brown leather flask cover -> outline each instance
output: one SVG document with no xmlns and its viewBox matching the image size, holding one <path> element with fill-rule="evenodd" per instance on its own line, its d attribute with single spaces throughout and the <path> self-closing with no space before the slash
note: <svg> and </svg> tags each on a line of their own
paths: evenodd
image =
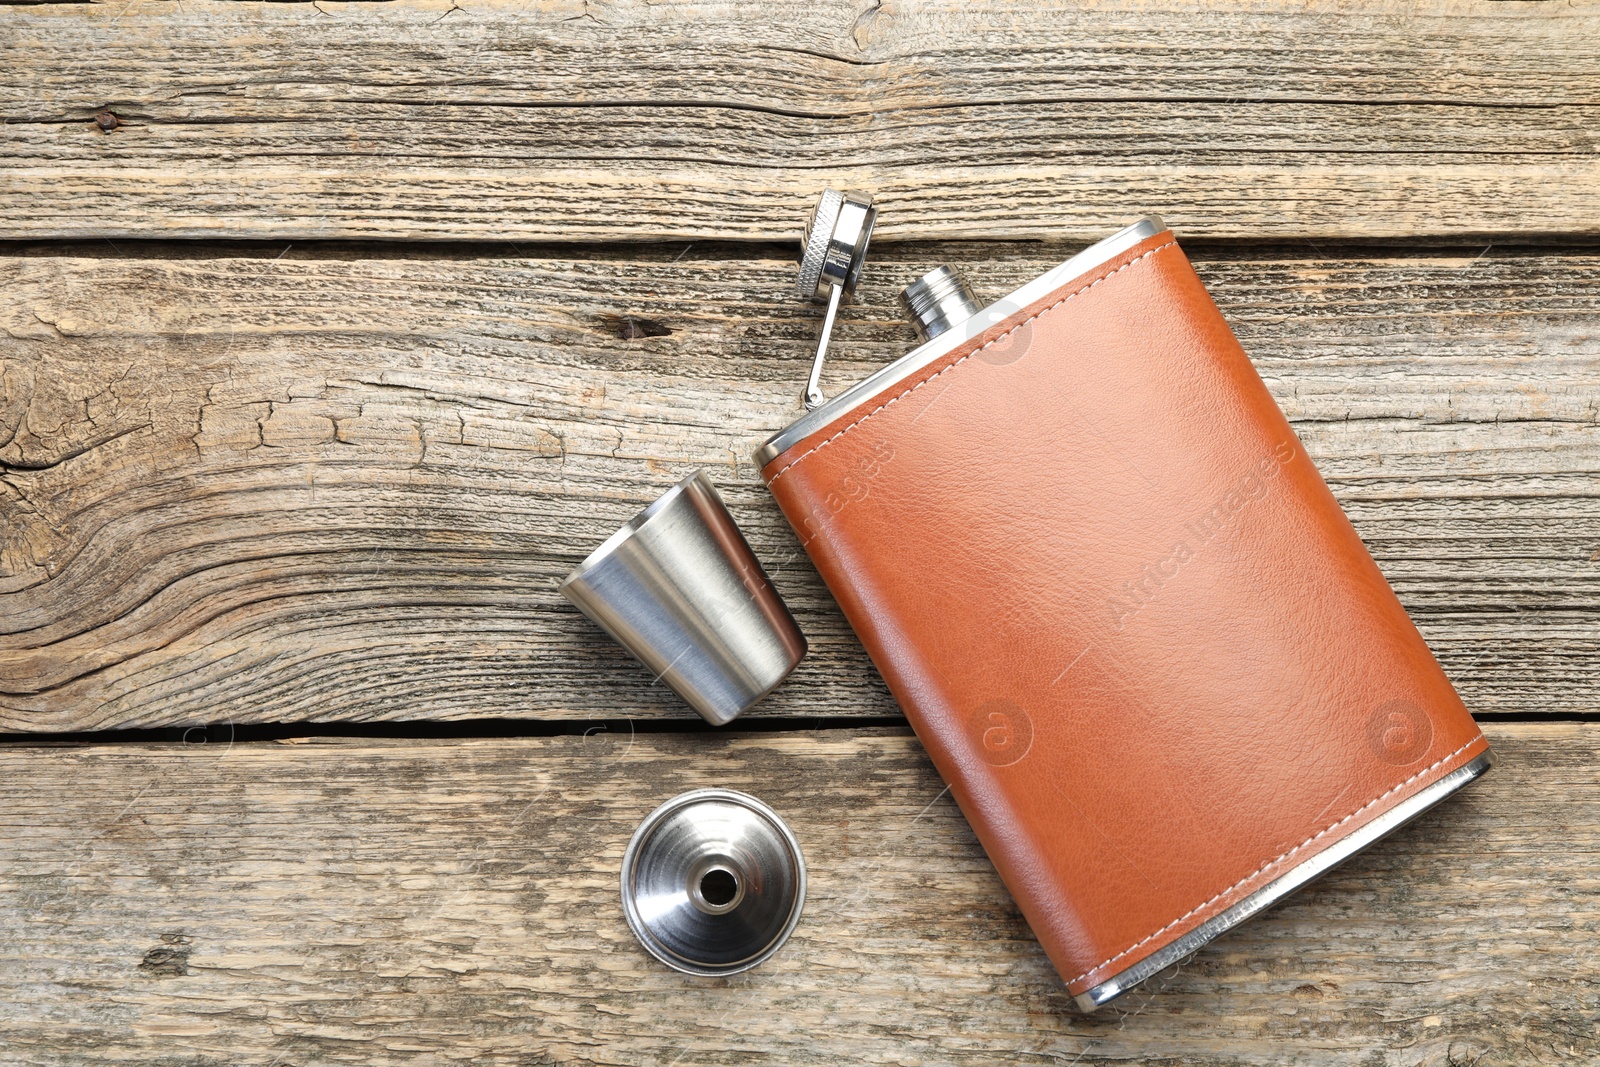
<svg viewBox="0 0 1600 1067">
<path fill-rule="evenodd" d="M 1072 993 L 1078 996 L 1159 951 L 1487 751 L 1485 740 L 1284 418 L 1171 234 L 1163 232 L 1093 269 L 856 406 L 765 464 L 762 474 Z"/>
</svg>

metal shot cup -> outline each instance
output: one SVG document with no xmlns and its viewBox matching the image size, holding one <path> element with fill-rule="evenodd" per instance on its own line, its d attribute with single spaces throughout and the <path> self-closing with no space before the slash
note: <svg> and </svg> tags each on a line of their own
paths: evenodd
<svg viewBox="0 0 1600 1067">
<path fill-rule="evenodd" d="M 655 501 L 603 543 L 562 582 L 559 591 L 714 725 L 726 724 L 774 689 L 802 659 L 808 645 L 704 471 L 696 471 Z"/>
</svg>

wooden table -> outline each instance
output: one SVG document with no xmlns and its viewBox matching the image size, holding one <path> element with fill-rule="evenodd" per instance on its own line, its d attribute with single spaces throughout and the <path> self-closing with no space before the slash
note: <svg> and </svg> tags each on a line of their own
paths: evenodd
<svg viewBox="0 0 1600 1067">
<path fill-rule="evenodd" d="M 0 9 L 0 292 L 0 798 L 0 1060 L 7 1064 L 549 1064 L 840 1063 L 1503 1064 L 1595 1061 L 1600 998 L 1600 6 L 1575 4 L 1185 2 L 761 4 L 503 0 L 286 3 L 123 0 Z M 796 225 L 824 184 L 875 191 L 882 221 L 860 297 L 835 334 L 835 388 L 908 347 L 892 294 L 941 260 L 998 294 L 1147 210 L 1171 223 L 1375 556 L 1496 745 L 1502 765 L 1468 793 L 1197 956 L 1154 991 L 1084 1018 L 1071 1003 L 750 465 L 752 447 L 795 414 L 817 314 L 787 298 Z M 555 594 L 556 580 L 618 523 L 696 466 L 708 468 L 811 639 L 812 653 L 788 685 L 733 728 L 710 731 Z M 614 888 L 623 845 L 637 820 L 667 795 L 702 784 L 749 789 L 789 816 L 811 859 L 812 893 L 797 935 L 768 965 L 727 980 L 689 980 L 648 960 L 626 931 Z"/>
</svg>

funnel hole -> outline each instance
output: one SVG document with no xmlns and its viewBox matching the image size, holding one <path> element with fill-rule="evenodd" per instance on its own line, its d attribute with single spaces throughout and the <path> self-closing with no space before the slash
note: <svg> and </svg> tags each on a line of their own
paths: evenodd
<svg viewBox="0 0 1600 1067">
<path fill-rule="evenodd" d="M 718 868 L 714 868 L 706 873 L 700 880 L 700 896 L 712 907 L 722 907 L 731 903 L 738 894 L 738 881 L 731 872 Z"/>
</svg>

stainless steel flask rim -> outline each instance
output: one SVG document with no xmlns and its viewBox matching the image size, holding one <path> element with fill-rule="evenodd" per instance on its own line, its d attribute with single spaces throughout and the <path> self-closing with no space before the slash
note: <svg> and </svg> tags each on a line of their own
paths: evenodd
<svg viewBox="0 0 1600 1067">
<path fill-rule="evenodd" d="M 750 970 L 782 948 L 801 918 L 808 882 L 799 842 L 782 818 L 766 804 L 747 794 L 723 788 L 698 789 L 668 799 L 642 821 L 630 840 L 622 861 L 620 888 L 626 921 L 638 941 L 654 958 L 681 972 L 698 976 L 724 976 Z M 725 942 L 704 945 L 704 954 L 697 956 L 691 939 L 687 951 L 673 951 L 666 939 L 685 933 L 684 916 L 699 923 L 701 928 L 734 935 L 744 932 L 739 909 L 758 894 L 788 894 L 789 901 L 768 927 L 756 929 L 745 954 L 729 960 L 711 958 L 727 954 Z M 651 900 L 648 915 L 642 906 L 636 881 L 640 870 L 663 858 L 683 898 L 664 908 Z M 709 839 L 724 821 L 714 817 L 717 806 L 733 806 L 757 817 L 750 825 L 762 836 L 740 849 L 739 843 Z M 691 835 L 691 842 L 710 845 L 709 851 L 677 853 L 689 857 L 679 866 L 671 847 L 682 842 L 664 841 L 660 832 L 673 816 L 686 816 L 676 830 Z M 702 889 L 705 875 L 716 870 L 735 876 L 734 895 L 727 899 L 707 900 Z M 692 835 L 704 829 L 707 840 L 694 842 Z M 755 869 L 734 871 L 729 868 L 754 865 Z M 696 821 L 697 810 L 712 814 Z"/>
<path fill-rule="evenodd" d="M 930 271 L 903 289 L 899 298 L 903 310 L 922 341 L 928 341 L 967 320 L 982 309 L 980 304 L 957 269 L 947 263 Z"/>
<path fill-rule="evenodd" d="M 1166 231 L 1161 218 L 1148 215 L 1076 255 L 982 309 L 821 404 L 808 408 L 806 413 L 763 443 L 753 455 L 757 466 L 762 467 L 804 439 L 820 431 L 862 403 L 935 362 L 956 347 L 1030 305 L 1068 281 L 1107 262 L 1146 239 Z"/>
</svg>

